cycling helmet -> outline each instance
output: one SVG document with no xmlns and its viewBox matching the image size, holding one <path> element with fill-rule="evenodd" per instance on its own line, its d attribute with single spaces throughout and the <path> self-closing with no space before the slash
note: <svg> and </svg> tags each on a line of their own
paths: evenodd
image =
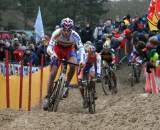
<svg viewBox="0 0 160 130">
<path fill-rule="evenodd" d="M 61 27 L 65 29 L 70 30 L 74 25 L 73 20 L 69 18 L 65 18 L 63 19 L 62 19 L 61 23 Z"/>
<path fill-rule="evenodd" d="M 91 52 L 95 51 L 95 47 L 93 45 L 89 44 L 84 44 L 85 51 L 87 52 Z"/>
<path fill-rule="evenodd" d="M 84 44 L 92 45 L 92 42 L 90 41 L 88 41 Z"/>
<path fill-rule="evenodd" d="M 136 45 L 135 44 L 135 49 L 139 52 L 144 51 L 142 50 L 146 47 L 145 42 L 142 41 L 138 41 Z"/>
<path fill-rule="evenodd" d="M 103 45 L 103 48 L 106 49 L 110 49 L 111 47 L 111 41 L 108 37 Z"/>
</svg>

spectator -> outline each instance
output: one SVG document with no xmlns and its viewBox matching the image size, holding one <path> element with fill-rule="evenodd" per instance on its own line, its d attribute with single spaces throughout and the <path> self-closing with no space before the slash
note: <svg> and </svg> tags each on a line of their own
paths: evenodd
<svg viewBox="0 0 160 130">
<path fill-rule="evenodd" d="M 30 54 L 30 58 L 29 62 L 32 62 L 32 65 L 37 66 L 38 64 L 38 57 L 36 53 L 34 44 L 30 44 L 28 48 L 31 52 Z"/>
<path fill-rule="evenodd" d="M 21 43 L 20 45 L 18 38 L 14 38 L 14 53 L 13 51 L 15 62 L 19 63 L 18 62 L 22 61 L 24 53 L 24 50 L 19 47 L 21 47 Z"/>
<path fill-rule="evenodd" d="M 95 29 L 93 35 L 93 36 L 96 41 L 101 40 L 103 33 L 103 28 L 102 24 L 99 24 Z"/>
<path fill-rule="evenodd" d="M 81 37 L 82 41 L 82 43 L 87 43 L 85 42 L 89 41 L 93 42 L 93 31 L 89 23 L 87 23 L 84 29 L 82 29 Z"/>
<path fill-rule="evenodd" d="M 41 62 L 41 57 L 43 53 L 44 56 L 44 65 L 48 65 L 50 60 L 50 58 L 47 53 L 48 52 L 46 52 L 49 39 L 46 39 L 49 37 L 46 37 L 42 39 L 42 44 L 39 45 L 37 49 L 37 55 L 39 59 L 38 61 L 40 66 Z"/>
<path fill-rule="evenodd" d="M 107 20 L 105 23 L 105 25 L 103 31 L 105 33 L 110 34 L 112 31 L 112 25 L 111 27 L 112 23 L 111 25 L 111 20 Z"/>
<path fill-rule="evenodd" d="M 5 57 L 5 48 L 4 41 L 2 40 L 0 40 L 0 61 L 3 61 Z"/>
</svg>

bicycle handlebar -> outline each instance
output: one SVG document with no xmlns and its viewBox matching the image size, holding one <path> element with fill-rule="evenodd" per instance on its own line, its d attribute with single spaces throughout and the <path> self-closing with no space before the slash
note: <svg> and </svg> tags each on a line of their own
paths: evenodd
<svg viewBox="0 0 160 130">
<path fill-rule="evenodd" d="M 79 66 L 79 64 L 77 64 L 67 61 L 64 59 L 57 59 L 60 61 L 65 64 L 71 64 L 77 66 Z"/>
</svg>

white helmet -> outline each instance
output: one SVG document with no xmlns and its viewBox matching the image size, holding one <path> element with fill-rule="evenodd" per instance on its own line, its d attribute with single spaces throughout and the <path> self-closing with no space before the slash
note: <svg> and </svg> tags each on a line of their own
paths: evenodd
<svg viewBox="0 0 160 130">
<path fill-rule="evenodd" d="M 106 49 L 110 49 L 111 47 L 111 40 L 108 38 L 106 38 L 106 40 L 104 44 L 103 43 L 103 48 Z"/>
<path fill-rule="evenodd" d="M 86 52 L 90 52 L 95 51 L 95 47 L 92 45 L 88 44 L 84 44 L 84 47 Z"/>
<path fill-rule="evenodd" d="M 88 41 L 84 44 L 92 45 L 92 42 L 90 41 Z"/>
<path fill-rule="evenodd" d="M 73 20 L 69 18 L 65 18 L 63 19 L 62 19 L 61 23 L 61 27 L 65 29 L 70 30 L 74 25 Z"/>
</svg>

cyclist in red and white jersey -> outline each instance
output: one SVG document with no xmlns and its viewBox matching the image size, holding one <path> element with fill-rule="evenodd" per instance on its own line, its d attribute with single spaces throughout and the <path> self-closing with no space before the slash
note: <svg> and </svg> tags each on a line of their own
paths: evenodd
<svg viewBox="0 0 160 130">
<path fill-rule="evenodd" d="M 51 58 L 52 68 L 48 83 L 48 87 L 47 94 L 44 100 L 43 105 L 44 110 L 46 110 L 48 107 L 49 100 L 48 100 L 51 95 L 51 92 L 53 85 L 54 80 L 56 76 L 59 65 L 60 64 L 58 59 L 65 59 L 68 61 L 76 64 L 77 62 L 77 58 L 76 50 L 78 49 L 80 57 L 80 60 L 79 65 L 84 64 L 85 56 L 85 51 L 80 37 L 77 32 L 76 32 L 72 29 L 74 25 L 73 20 L 69 18 L 63 18 L 61 22 L 61 27 L 55 30 L 52 34 L 49 44 L 47 48 L 47 53 L 49 54 Z M 69 65 L 70 67 L 69 72 L 67 76 L 67 79 L 66 86 L 68 86 L 74 74 L 75 70 L 75 66 L 73 65 Z"/>
<path fill-rule="evenodd" d="M 81 70 L 79 75 L 78 77 L 79 81 L 82 81 L 84 77 L 84 75 L 88 74 L 86 73 L 90 74 L 87 76 L 89 76 L 89 80 L 91 80 L 95 78 L 97 78 L 97 80 L 100 80 L 101 70 L 101 57 L 96 51 L 95 47 L 94 47 L 92 42 L 91 41 L 87 41 L 84 45 L 85 50 L 86 54 L 85 60 L 85 64 Z M 87 103 L 85 98 L 84 95 L 84 88 L 82 87 L 80 87 L 80 91 L 83 99 L 83 105 L 85 109 L 87 107 Z M 95 99 L 97 99 L 96 89 L 95 92 Z M 93 87 L 95 87 L 95 81 L 91 83 L 94 83 Z"/>
</svg>

